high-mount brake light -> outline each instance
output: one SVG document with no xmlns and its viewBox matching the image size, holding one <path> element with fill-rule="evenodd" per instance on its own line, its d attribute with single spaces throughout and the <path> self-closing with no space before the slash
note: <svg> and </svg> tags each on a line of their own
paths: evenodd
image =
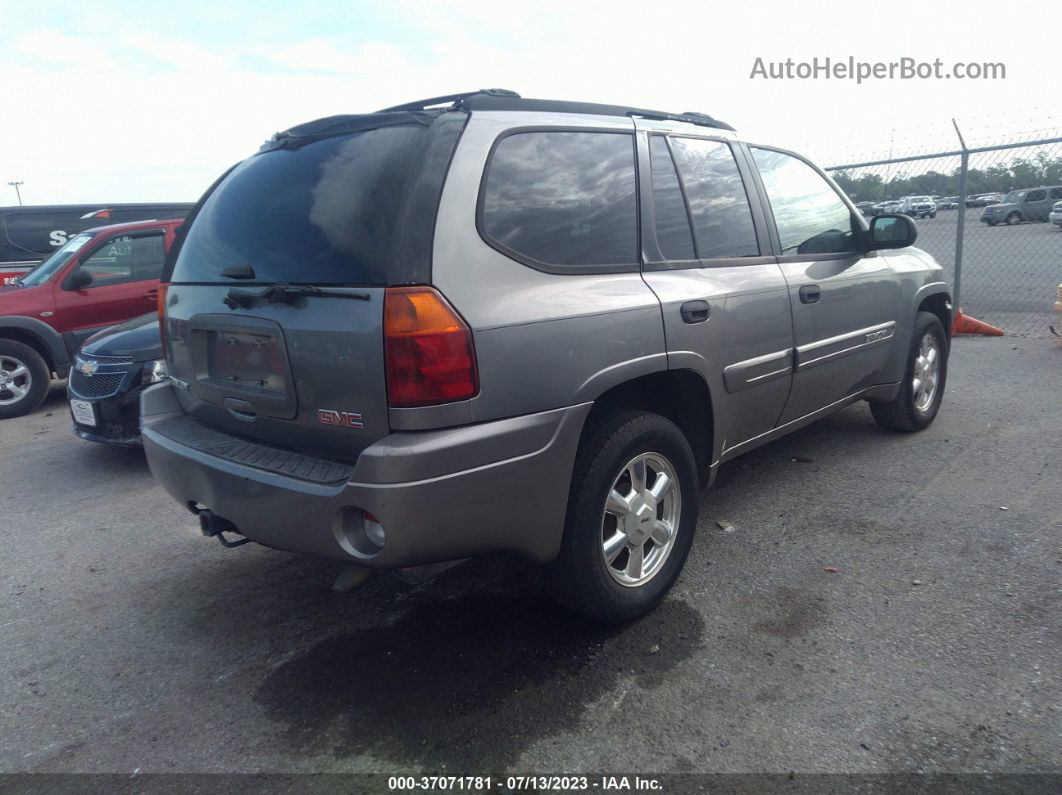
<svg viewBox="0 0 1062 795">
<path fill-rule="evenodd" d="M 472 398 L 478 391 L 478 374 L 471 330 L 441 294 L 430 286 L 390 288 L 386 289 L 384 305 L 384 333 L 389 404 L 393 407 L 416 407 L 452 402 Z"/>
</svg>

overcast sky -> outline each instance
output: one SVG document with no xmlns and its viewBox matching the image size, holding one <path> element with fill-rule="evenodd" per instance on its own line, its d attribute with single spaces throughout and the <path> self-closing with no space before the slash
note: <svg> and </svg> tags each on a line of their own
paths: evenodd
<svg viewBox="0 0 1062 795">
<path fill-rule="evenodd" d="M 20 179 L 25 203 L 193 201 L 225 167 L 250 154 L 273 132 L 319 116 L 366 111 L 417 98 L 499 85 L 524 95 L 705 112 L 732 123 L 748 139 L 798 148 L 824 164 L 887 156 L 890 143 L 897 152 L 955 147 L 950 118 L 957 117 L 971 146 L 1023 134 L 1060 135 L 1057 41 L 1062 12 L 1054 2 L 1020 4 L 1019 14 L 1001 2 L 766 2 L 577 2 L 391 0 L 387 3 L 250 1 L 202 3 L 88 2 L 60 3 L 43 0 L 0 0 L 0 204 L 15 203 L 8 181 Z M 754 61 L 809 60 L 813 57 L 872 61 L 901 59 L 1003 62 L 1006 80 L 880 80 L 859 84 L 834 80 L 750 80 Z"/>
</svg>

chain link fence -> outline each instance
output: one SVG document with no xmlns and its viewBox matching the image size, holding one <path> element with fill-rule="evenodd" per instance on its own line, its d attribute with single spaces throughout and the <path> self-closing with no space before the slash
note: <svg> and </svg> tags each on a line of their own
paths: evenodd
<svg viewBox="0 0 1062 795">
<path fill-rule="evenodd" d="M 886 158 L 830 166 L 826 169 L 866 214 L 904 211 L 903 198 L 932 196 L 937 206 L 935 214 L 917 219 L 919 234 L 917 246 L 932 254 L 946 270 L 956 304 L 970 315 L 1004 329 L 1007 333 L 1028 336 L 1046 336 L 1059 317 L 1053 310 L 1062 278 L 1062 223 L 1062 137 L 1052 137 Z M 1049 219 L 1056 202 L 1061 212 L 1055 213 L 1058 225 Z"/>
</svg>

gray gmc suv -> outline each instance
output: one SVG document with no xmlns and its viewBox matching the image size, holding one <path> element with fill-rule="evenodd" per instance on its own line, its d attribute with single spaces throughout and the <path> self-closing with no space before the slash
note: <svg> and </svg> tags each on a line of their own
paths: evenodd
<svg viewBox="0 0 1062 795">
<path fill-rule="evenodd" d="M 729 126 L 706 115 L 521 98 L 511 91 L 487 90 L 310 122 L 280 133 L 219 179 L 193 209 L 163 280 L 160 305 L 168 379 L 142 395 L 142 433 L 150 468 L 169 493 L 199 517 L 203 531 L 229 544 L 253 542 L 370 568 L 406 569 L 497 551 L 548 564 L 550 589 L 561 602 L 600 621 L 626 621 L 652 609 L 679 577 L 696 530 L 700 487 L 710 484 L 720 464 L 858 400 L 869 400 L 875 419 L 888 429 L 917 432 L 934 420 L 944 391 L 951 306 L 941 267 L 915 247 L 915 223 L 903 215 L 863 217 L 824 172 L 794 153 L 741 140 Z"/>
</svg>

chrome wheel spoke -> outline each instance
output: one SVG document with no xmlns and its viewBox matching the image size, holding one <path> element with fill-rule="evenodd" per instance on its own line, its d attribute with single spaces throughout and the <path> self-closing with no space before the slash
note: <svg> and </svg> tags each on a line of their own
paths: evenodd
<svg viewBox="0 0 1062 795">
<path fill-rule="evenodd" d="M 606 560 L 609 564 L 613 563 L 620 554 L 627 546 L 627 535 L 621 531 L 617 531 L 608 539 L 604 543 L 604 552 Z"/>
<path fill-rule="evenodd" d="M 13 383 L 7 384 L 7 389 L 14 397 L 19 399 L 25 396 L 27 388 Z"/>
<path fill-rule="evenodd" d="M 639 544 L 628 547 L 630 552 L 627 564 L 625 570 L 626 575 L 633 580 L 637 580 L 641 579 L 643 575 L 644 555 L 644 546 Z"/>
<path fill-rule="evenodd" d="M 657 520 L 654 524 L 651 537 L 655 544 L 662 546 L 666 544 L 671 539 L 672 529 L 669 523 L 662 520 Z"/>
<path fill-rule="evenodd" d="M 631 507 L 629 498 L 623 495 L 613 487 L 608 496 L 606 506 L 606 512 L 616 516 L 623 516 L 629 513 Z"/>
<path fill-rule="evenodd" d="M 19 364 L 14 370 L 9 371 L 6 373 L 7 377 L 13 379 L 28 375 L 29 373 L 28 369 L 23 365 Z"/>
<path fill-rule="evenodd" d="M 628 470 L 630 475 L 632 488 L 636 494 L 645 490 L 647 478 L 646 473 L 646 463 L 644 459 L 638 458 L 630 465 Z"/>
<path fill-rule="evenodd" d="M 657 502 L 663 499 L 671 488 L 672 482 L 669 476 L 663 472 L 658 472 L 652 487 L 649 492 Z"/>
</svg>

